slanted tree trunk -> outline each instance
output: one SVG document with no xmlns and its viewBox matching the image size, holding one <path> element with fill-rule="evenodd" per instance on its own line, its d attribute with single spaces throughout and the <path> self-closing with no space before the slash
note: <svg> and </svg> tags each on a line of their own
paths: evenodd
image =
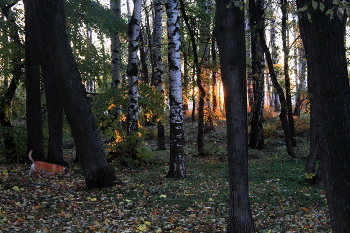
<svg viewBox="0 0 350 233">
<path fill-rule="evenodd" d="M 263 1 L 259 0 L 250 0 L 249 3 L 250 22 L 251 32 L 251 41 L 252 63 L 252 77 L 254 81 L 253 83 L 254 97 L 254 104 L 252 110 L 251 128 L 250 141 L 250 146 L 255 149 L 263 149 L 264 147 L 263 121 L 264 99 L 264 73 L 265 63 L 264 54 L 259 37 L 257 31 L 256 32 L 257 27 L 264 27 L 264 14 L 257 14 L 258 7 L 263 12 L 264 8 Z"/>
<path fill-rule="evenodd" d="M 183 142 L 183 114 L 182 110 L 183 106 L 182 99 L 181 71 L 180 48 L 180 27 L 179 23 L 178 0 L 167 0 L 166 3 L 167 20 L 168 40 L 168 49 L 169 71 L 169 83 L 170 115 L 170 159 L 168 177 L 175 178 L 186 178 L 186 173 Z"/>
<path fill-rule="evenodd" d="M 221 71 L 225 94 L 225 101 L 227 125 L 227 144 L 229 179 L 229 216 L 227 232 L 233 233 L 254 232 L 254 224 L 252 218 L 249 201 L 248 178 L 248 159 L 247 118 L 246 68 L 246 61 L 244 21 L 244 11 L 234 5 L 231 0 L 216 0 L 216 35 L 219 52 Z"/>
<path fill-rule="evenodd" d="M 75 144 L 80 152 L 80 163 L 83 169 L 86 187 L 88 189 L 101 188 L 114 185 L 116 178 L 108 167 L 102 142 L 98 133 L 98 129 L 90 108 L 82 82 L 70 45 L 65 28 L 66 26 L 63 4 L 63 2 L 59 0 L 48 1 L 44 0 L 28 0 L 35 10 L 36 17 L 39 32 L 37 36 L 38 44 L 40 44 L 40 63 L 47 59 L 52 65 L 54 78 L 56 79 L 66 115 L 71 129 Z"/>
<path fill-rule="evenodd" d="M 195 35 L 195 33 L 189 22 L 189 19 L 186 13 L 185 9 L 185 5 L 183 1 L 184 0 L 179 0 L 181 7 L 180 9 L 191 38 L 191 42 L 193 51 L 194 63 L 194 68 L 196 75 L 196 80 L 199 91 L 198 112 L 198 123 L 197 144 L 198 156 L 203 156 L 204 154 L 204 102 L 206 94 L 202 83 L 200 63 L 198 55 L 197 46 Z"/>
<path fill-rule="evenodd" d="M 337 9 L 331 1 L 324 1 L 324 11 L 310 7 L 306 11 L 302 12 L 299 18 L 299 24 L 301 36 L 303 40 L 308 63 L 309 78 L 313 80 L 315 87 L 319 88 L 319 92 L 323 94 L 319 96 L 320 103 L 312 107 L 318 108 L 322 115 L 322 123 L 329 153 L 320 158 L 327 164 L 325 185 L 327 201 L 329 208 L 331 223 L 333 232 L 348 232 L 350 228 L 350 181 L 350 171 L 349 167 L 350 161 L 350 91 L 344 42 L 346 18 L 345 14 L 341 20 L 334 14 L 332 18 L 324 13 L 333 8 L 336 13 Z M 311 0 L 297 0 L 297 5 L 299 9 L 306 5 L 312 5 Z M 312 22 L 309 21 L 307 14 L 310 14 Z M 314 97 L 310 93 L 310 99 Z"/>
<path fill-rule="evenodd" d="M 268 64 L 270 76 L 275 89 L 276 89 L 278 94 L 281 106 L 281 111 L 279 115 L 279 117 L 281 121 L 284 132 L 287 150 L 288 155 L 292 157 L 295 157 L 290 129 L 287 117 L 287 109 L 286 102 L 283 90 L 279 83 L 278 82 L 275 71 L 273 65 L 273 61 L 268 47 L 267 46 L 266 42 L 263 28 L 258 28 L 257 30 L 260 38 L 262 47 L 266 56 L 266 59 Z M 259 14 L 263 14 L 263 12 L 259 11 Z"/>
<path fill-rule="evenodd" d="M 156 47 L 155 51 L 156 55 L 156 72 L 157 86 L 157 90 L 163 94 L 164 94 L 163 85 L 163 66 L 162 59 L 163 61 L 162 54 L 162 21 L 163 9 L 162 2 L 159 0 L 154 0 L 155 16 L 155 30 L 154 28 L 155 35 Z M 160 119 L 159 118 L 157 122 L 158 134 L 158 138 L 157 136 L 158 142 L 158 150 L 165 150 L 165 134 L 164 127 Z"/>
<path fill-rule="evenodd" d="M 282 18 L 282 39 L 283 43 L 284 63 L 285 84 L 286 88 L 286 101 L 287 107 L 288 121 L 290 129 L 292 140 L 293 146 L 296 146 L 294 121 L 292 109 L 291 87 L 290 85 L 289 66 L 289 48 L 287 34 L 287 9 L 288 5 L 287 0 L 281 0 Z"/>
<path fill-rule="evenodd" d="M 11 82 L 0 101 L 0 124 L 2 128 L 3 126 L 4 132 L 4 143 L 7 150 L 6 157 L 6 162 L 14 162 L 18 159 L 15 157 L 17 152 L 15 143 L 14 138 L 11 132 L 12 125 L 10 119 L 7 118 L 7 113 L 9 109 L 16 90 L 19 83 L 19 80 L 21 76 L 21 69 L 23 68 L 23 64 L 21 63 L 21 59 L 23 51 L 20 44 L 15 50 L 13 56 L 11 60 L 13 67 L 13 76 Z M 18 27 L 13 17 L 9 17 L 11 9 L 18 1 L 15 1 L 11 4 L 2 6 L 1 10 L 3 14 L 7 19 L 10 23 L 10 28 L 9 30 L 11 38 L 18 43 L 20 43 L 20 40 L 18 31 Z M 25 158 L 24 161 L 26 162 L 29 160 Z"/>
<path fill-rule="evenodd" d="M 129 135 L 133 132 L 138 132 L 138 63 L 137 54 L 139 43 L 140 21 L 142 0 L 134 0 L 134 11 L 128 26 L 129 27 L 128 31 L 129 49 L 128 67 L 127 71 L 129 84 L 128 103 L 127 129 L 127 134 Z"/>
</svg>

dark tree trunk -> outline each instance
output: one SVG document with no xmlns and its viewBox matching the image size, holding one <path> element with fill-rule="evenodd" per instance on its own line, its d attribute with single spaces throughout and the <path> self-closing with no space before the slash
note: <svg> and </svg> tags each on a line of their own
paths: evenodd
<svg viewBox="0 0 350 233">
<path fill-rule="evenodd" d="M 42 63 L 42 69 L 43 73 L 45 90 L 47 111 L 48 115 L 49 140 L 48 154 L 46 160 L 47 162 L 64 166 L 68 164 L 64 161 L 63 154 L 62 142 L 63 138 L 63 105 L 60 94 L 57 88 L 57 81 L 54 76 L 51 65 L 49 64 Z"/>
<path fill-rule="evenodd" d="M 146 60 L 145 45 L 143 37 L 143 33 L 141 29 L 140 31 L 139 38 L 140 43 L 139 47 L 140 53 L 141 69 L 141 73 L 143 77 L 143 81 L 146 85 L 147 84 L 149 83 L 148 72 L 147 64 Z"/>
<path fill-rule="evenodd" d="M 263 28 L 264 24 L 264 15 L 256 13 L 260 8 L 263 13 L 263 1 L 259 0 L 250 0 L 249 3 L 251 36 L 252 69 L 253 86 L 254 94 L 254 104 L 252 110 L 251 128 L 250 141 L 250 146 L 255 149 L 263 149 L 264 147 L 263 119 L 264 101 L 264 70 L 265 66 L 264 53 L 262 49 L 261 42 L 257 33 L 256 29 L 259 27 Z"/>
<path fill-rule="evenodd" d="M 306 164 L 306 169 L 305 171 L 308 175 L 305 182 L 312 184 L 318 183 L 319 184 L 324 184 L 326 176 L 326 167 L 324 167 L 328 164 L 324 161 L 328 158 L 328 152 L 327 141 L 324 132 L 323 122 L 324 122 L 321 108 L 318 106 L 321 106 L 321 101 L 322 93 L 316 79 L 318 78 L 314 73 L 313 69 L 308 70 L 308 90 L 310 98 L 310 152 Z M 315 171 L 316 165 L 317 160 L 320 160 L 319 166 L 317 172 Z"/>
<path fill-rule="evenodd" d="M 288 41 L 287 36 L 287 9 L 288 5 L 287 0 L 281 0 L 282 18 L 282 38 L 283 42 L 284 62 L 285 86 L 286 86 L 286 100 L 288 119 L 293 146 L 296 146 L 294 121 L 292 109 L 291 87 L 290 86 L 289 65 L 289 48 L 287 42 Z"/>
<path fill-rule="evenodd" d="M 59 0 L 48 1 L 44 0 L 27 0 L 34 4 L 35 12 L 37 17 L 39 34 L 37 36 L 41 51 L 40 61 L 47 60 L 52 64 L 53 72 L 54 76 L 57 81 L 63 104 L 66 116 L 71 128 L 74 141 L 81 155 L 80 160 L 84 175 L 87 189 L 101 188 L 115 185 L 116 178 L 108 167 L 104 149 L 97 129 L 96 123 L 93 116 L 86 96 L 85 91 L 70 45 L 65 28 L 66 26 L 64 13 L 63 2 Z"/>
<path fill-rule="evenodd" d="M 192 87 L 192 97 L 193 105 L 191 117 L 191 121 L 194 122 L 196 121 L 196 113 L 195 115 L 196 109 L 196 101 L 194 87 Z M 194 81 L 194 78 L 193 79 Z"/>
<path fill-rule="evenodd" d="M 287 117 L 287 109 L 286 102 L 283 90 L 278 81 L 273 67 L 273 63 L 269 49 L 267 46 L 265 38 L 264 31 L 262 28 L 257 28 L 262 47 L 266 56 L 266 59 L 268 64 L 270 76 L 275 89 L 277 91 L 281 106 L 281 111 L 279 117 L 281 121 L 284 132 L 286 144 L 287 152 L 289 156 L 294 157 L 295 157 L 292 140 L 290 129 Z M 259 12 L 260 15 L 264 12 Z"/>
<path fill-rule="evenodd" d="M 216 35 L 219 52 L 221 71 L 225 94 L 225 101 L 227 125 L 227 144 L 229 179 L 229 216 L 227 232 L 235 232 L 239 233 L 246 232 L 254 232 L 254 225 L 250 209 L 248 185 L 248 154 L 247 123 L 247 104 L 246 81 L 246 61 L 244 19 L 244 10 L 234 6 L 230 0 L 216 0 Z"/>
<path fill-rule="evenodd" d="M 217 59 L 215 45 L 215 37 L 213 34 L 212 41 L 212 56 L 213 68 L 214 66 L 212 73 L 212 88 L 213 102 L 212 107 L 214 112 L 216 111 L 217 107 L 217 97 L 216 90 L 217 78 L 216 80 L 217 72 Z"/>
<path fill-rule="evenodd" d="M 1 99 L 0 104 L 0 124 L 4 131 L 4 143 L 7 150 L 6 157 L 6 162 L 14 162 L 18 159 L 15 156 L 17 152 L 15 142 L 13 136 L 11 132 L 12 125 L 10 119 L 7 118 L 7 113 L 9 109 L 16 90 L 19 83 L 19 80 L 21 76 L 21 69 L 23 68 L 23 64 L 21 62 L 22 50 L 19 46 L 15 51 L 11 62 L 13 66 L 13 76 L 9 86 Z M 18 31 L 18 27 L 16 23 L 12 17 L 9 17 L 10 9 L 19 1 L 14 1 L 12 4 L 3 6 L 1 9 L 3 14 L 7 19 L 10 23 L 10 30 L 9 30 L 11 38 L 18 43 L 20 43 L 20 40 Z M 25 158 L 25 162 L 27 162 Z"/>
<path fill-rule="evenodd" d="M 42 123 L 41 104 L 40 79 L 39 56 L 38 43 L 37 45 L 36 36 L 37 36 L 35 12 L 33 4 L 27 1 L 24 1 L 25 5 L 25 37 L 26 41 L 25 58 L 26 87 L 26 102 L 27 124 L 27 150 L 34 150 L 33 156 L 35 160 L 44 161 L 45 159 L 43 141 Z"/>
<path fill-rule="evenodd" d="M 325 14 L 328 10 L 335 7 L 332 1 L 324 1 L 325 8 L 323 13 L 320 9 L 315 10 L 311 7 L 307 10 L 301 13 L 299 20 L 300 31 L 303 41 L 308 63 L 308 70 L 313 76 L 314 85 L 320 90 L 320 104 L 315 106 L 322 114 L 322 123 L 329 153 L 321 157 L 321 161 L 327 164 L 326 179 L 325 184 L 327 200 L 333 232 L 348 232 L 350 228 L 350 181 L 350 171 L 349 167 L 350 161 L 350 91 L 345 52 L 344 42 L 346 18 L 348 18 L 344 16 L 341 21 L 335 14 L 330 20 L 330 16 Z M 311 5 L 311 0 L 297 0 L 297 6 L 300 8 L 306 5 Z M 307 14 L 310 14 L 312 22 L 309 21 Z M 333 11 L 337 12 L 337 8 Z"/>
<path fill-rule="evenodd" d="M 202 84 L 201 73 L 200 64 L 197 50 L 197 46 L 196 42 L 195 33 L 189 22 L 189 19 L 186 13 L 185 9 L 185 5 L 183 1 L 184 0 L 179 0 L 181 7 L 180 9 L 187 28 L 189 32 L 191 38 L 191 42 L 193 50 L 194 63 L 195 71 L 197 77 L 196 80 L 198 87 L 199 91 L 198 112 L 198 125 L 197 142 L 198 156 L 203 156 L 204 154 L 204 102 L 206 93 Z"/>
</svg>

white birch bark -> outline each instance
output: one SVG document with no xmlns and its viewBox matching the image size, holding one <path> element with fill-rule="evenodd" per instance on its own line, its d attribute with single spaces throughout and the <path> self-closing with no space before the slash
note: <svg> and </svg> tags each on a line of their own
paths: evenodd
<svg viewBox="0 0 350 233">
<path fill-rule="evenodd" d="M 138 130 L 138 59 L 137 54 L 139 41 L 140 25 L 141 12 L 142 0 L 134 0 L 134 9 L 133 14 L 128 26 L 129 27 L 128 34 L 129 51 L 128 66 L 127 72 L 128 76 L 129 91 L 128 96 L 128 113 L 127 124 L 128 124 L 127 131 L 128 136 L 133 132 Z"/>
<path fill-rule="evenodd" d="M 161 0 L 154 0 L 155 20 L 155 29 L 156 49 L 156 71 L 157 89 L 159 92 L 163 92 L 163 75 L 162 54 L 162 19 L 163 9 L 162 5 Z"/>
<path fill-rule="evenodd" d="M 183 108 L 182 99 L 181 72 L 180 49 L 180 27 L 179 23 L 178 0 L 167 0 L 166 3 L 167 19 L 168 41 L 169 78 L 170 106 L 170 163 L 168 177 L 185 178 L 186 176 L 183 143 L 183 117 L 182 106 Z"/>
<path fill-rule="evenodd" d="M 112 69 L 112 81 L 111 86 L 114 87 L 118 87 L 120 83 L 120 50 L 121 44 L 118 32 L 117 30 L 112 37 L 111 40 L 111 49 Z M 111 10 L 115 13 L 116 18 L 121 18 L 121 5 L 120 0 L 110 0 L 110 6 Z"/>
</svg>

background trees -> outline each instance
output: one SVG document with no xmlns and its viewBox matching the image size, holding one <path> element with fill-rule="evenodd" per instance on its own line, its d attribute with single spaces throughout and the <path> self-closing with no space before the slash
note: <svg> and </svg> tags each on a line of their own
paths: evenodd
<svg viewBox="0 0 350 233">
<path fill-rule="evenodd" d="M 23 16 L 16 1 L 1 1 L 0 27 L 1 31 L 1 85 L 0 114 L 1 132 L 0 147 L 7 162 L 27 157 L 24 152 L 26 145 L 35 149 L 36 156 L 54 163 L 64 164 L 62 138 L 73 136 L 76 148 L 80 157 L 88 188 L 109 186 L 114 184 L 114 176 L 109 172 L 107 164 L 134 166 L 146 165 L 153 153 L 145 140 L 152 138 L 155 133 L 165 136 L 163 141 L 159 140 L 158 149 L 166 149 L 166 142 L 170 142 L 168 177 L 186 177 L 185 162 L 186 145 L 194 143 L 199 157 L 220 154 L 220 150 L 226 152 L 226 135 L 221 133 L 221 139 L 213 138 L 212 126 L 227 119 L 227 151 L 230 169 L 231 213 L 229 228 L 238 231 L 252 231 L 253 227 L 249 208 L 247 171 L 248 141 L 251 147 L 260 149 L 271 146 L 271 136 L 282 129 L 273 116 L 279 114 L 283 127 L 287 152 L 292 157 L 300 157 L 300 150 L 293 139 L 301 140 L 294 132 L 294 117 L 306 117 L 309 110 L 303 106 L 299 115 L 300 98 L 296 89 L 305 74 L 305 63 L 295 15 L 296 10 L 293 2 L 283 1 L 279 2 L 250 1 L 249 5 L 242 2 L 197 0 L 193 1 L 134 1 L 134 4 L 123 1 L 110 1 L 111 9 L 93 0 L 72 1 L 47 3 L 31 0 L 25 1 L 26 6 L 25 35 L 23 29 Z M 308 88 L 311 107 L 311 123 L 310 148 L 305 177 L 308 181 L 325 180 L 334 230 L 346 228 L 345 219 L 348 200 L 342 194 L 349 192 L 345 179 L 348 175 L 346 168 L 347 159 L 337 154 L 347 155 L 348 144 L 347 126 L 348 82 L 344 43 L 346 6 L 311 2 L 299 1 L 300 31 L 305 47 L 308 63 Z M 182 125 L 187 118 L 191 110 L 194 121 L 198 115 L 198 126 L 194 128 L 197 138 L 194 142 L 185 134 L 193 130 Z M 243 27 L 245 9 L 250 11 L 250 32 L 245 34 Z M 33 4 L 41 3 L 49 13 L 55 7 L 61 11 L 48 15 L 44 10 L 35 8 L 39 19 L 35 17 Z M 254 89 L 254 97 L 246 109 L 246 88 Z M 216 18 L 217 38 L 212 38 L 214 14 Z M 252 74 L 251 86 L 247 87 L 246 72 Z M 321 160 L 316 177 L 315 172 L 317 157 Z M 166 5 L 168 10 L 167 15 L 160 14 Z M 235 214 L 239 208 L 242 214 L 241 219 Z M 159 125 L 158 132 L 154 126 L 157 117 Z M 295 46 L 301 52 L 291 54 Z M 218 66 L 218 53 L 220 58 L 221 70 Z M 279 98 L 273 98 L 273 93 L 278 93 Z M 267 65 L 264 61 L 263 51 L 266 55 Z M 261 153 L 253 150 L 249 155 Z M 339 189 L 339 193 L 334 194 L 334 188 Z M 222 143 L 221 148 L 214 143 Z M 240 196 L 245 200 L 240 204 Z M 167 22 L 167 34 L 164 27 Z M 293 104 L 295 116 L 292 116 Z"/>
</svg>

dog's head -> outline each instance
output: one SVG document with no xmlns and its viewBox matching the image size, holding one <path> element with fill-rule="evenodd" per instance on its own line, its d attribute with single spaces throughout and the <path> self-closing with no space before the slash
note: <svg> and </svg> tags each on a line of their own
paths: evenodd
<svg viewBox="0 0 350 233">
<path fill-rule="evenodd" d="M 70 172 L 68 168 L 64 167 L 63 170 L 63 174 L 67 176 L 68 178 L 70 176 Z"/>
</svg>

